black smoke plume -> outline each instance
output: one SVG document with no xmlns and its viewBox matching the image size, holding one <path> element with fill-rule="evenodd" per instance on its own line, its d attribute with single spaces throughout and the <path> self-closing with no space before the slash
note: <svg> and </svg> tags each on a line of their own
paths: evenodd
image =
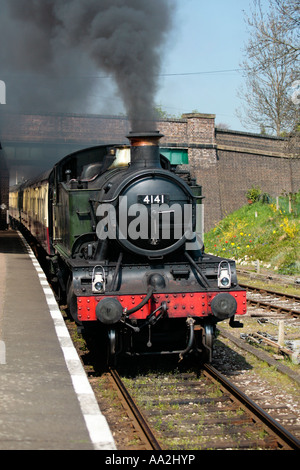
<svg viewBox="0 0 300 470">
<path fill-rule="evenodd" d="M 96 75 L 107 74 L 114 79 L 123 102 L 133 131 L 150 130 L 155 119 L 154 102 L 162 56 L 162 49 L 170 29 L 174 0 L 0 0 L 0 78 L 5 80 L 6 75 L 7 93 L 12 103 L 19 111 L 80 112 L 86 107 L 91 90 L 99 86 Z M 99 102 L 99 109 L 93 105 L 93 112 L 103 112 L 103 107 Z M 108 85 L 102 88 L 104 97 L 109 89 Z"/>
</svg>

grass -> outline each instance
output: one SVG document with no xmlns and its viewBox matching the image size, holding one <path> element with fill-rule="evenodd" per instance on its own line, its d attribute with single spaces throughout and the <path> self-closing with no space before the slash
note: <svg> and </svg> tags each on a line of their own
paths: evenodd
<svg viewBox="0 0 300 470">
<path fill-rule="evenodd" d="M 276 204 L 263 203 L 259 201 L 252 204 L 246 205 L 226 217 L 211 230 L 205 234 L 205 251 L 222 257 L 235 259 L 240 264 L 250 264 L 259 260 L 261 266 L 276 270 L 281 274 L 296 275 L 300 273 L 300 217 L 295 213 L 276 208 Z"/>
</svg>

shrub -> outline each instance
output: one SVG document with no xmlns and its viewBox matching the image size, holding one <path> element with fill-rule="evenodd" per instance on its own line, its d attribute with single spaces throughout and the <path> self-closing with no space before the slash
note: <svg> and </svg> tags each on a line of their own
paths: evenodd
<svg viewBox="0 0 300 470">
<path fill-rule="evenodd" d="M 260 197 L 261 193 L 261 192 L 260 188 L 252 186 L 246 193 L 246 196 L 249 201 L 254 202 L 258 201 Z"/>
</svg>

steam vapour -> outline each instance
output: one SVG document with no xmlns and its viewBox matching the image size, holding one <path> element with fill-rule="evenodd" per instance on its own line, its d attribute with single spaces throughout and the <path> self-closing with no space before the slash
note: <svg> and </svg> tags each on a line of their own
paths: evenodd
<svg viewBox="0 0 300 470">
<path fill-rule="evenodd" d="M 13 21 L 16 27 L 8 29 L 7 22 L 0 20 L 1 34 L 1 44 L 5 35 L 6 48 L 1 47 L 0 56 L 1 69 L 15 74 L 21 71 L 39 77 L 39 84 L 35 83 L 31 75 L 26 82 L 26 89 L 19 79 L 19 91 L 16 84 L 16 95 L 23 107 L 30 107 L 37 96 L 39 104 L 44 103 L 49 105 L 48 111 L 56 111 L 55 103 L 61 106 L 65 103 L 65 111 L 73 111 L 71 104 L 78 106 L 87 99 L 88 91 L 79 76 L 94 76 L 101 70 L 114 78 L 131 124 L 132 131 L 152 130 L 155 118 L 154 109 L 154 101 L 161 64 L 162 48 L 171 26 L 172 10 L 174 0 L 25 0 L 1 0 L 4 10 Z M 49 79 L 66 75 L 70 78 L 65 84 L 56 88 L 54 93 L 49 90 Z M 94 87 L 96 82 L 92 81 L 88 87 Z"/>
</svg>

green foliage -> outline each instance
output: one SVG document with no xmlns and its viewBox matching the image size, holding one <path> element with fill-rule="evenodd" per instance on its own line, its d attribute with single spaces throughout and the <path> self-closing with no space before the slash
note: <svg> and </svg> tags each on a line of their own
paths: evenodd
<svg viewBox="0 0 300 470">
<path fill-rule="evenodd" d="M 262 264 L 283 274 L 300 274 L 300 217 L 295 213 L 289 213 L 284 210 L 277 209 L 275 204 L 267 204 L 257 201 L 252 204 L 243 206 L 242 208 L 223 219 L 216 227 L 206 234 L 204 239 L 205 245 L 205 251 L 216 255 L 236 259 L 239 263 L 250 264 L 257 260 L 261 260 Z"/>
<path fill-rule="evenodd" d="M 255 202 L 259 200 L 260 198 L 261 192 L 260 188 L 253 186 L 246 192 L 246 195 L 247 199 L 253 201 L 251 202 Z"/>
</svg>

